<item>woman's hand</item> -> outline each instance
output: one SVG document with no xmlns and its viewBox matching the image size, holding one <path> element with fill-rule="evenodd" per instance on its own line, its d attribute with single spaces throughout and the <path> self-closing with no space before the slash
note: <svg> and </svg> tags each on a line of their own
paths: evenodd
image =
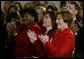
<svg viewBox="0 0 84 59">
<path fill-rule="evenodd" d="M 36 41 L 37 40 L 37 36 L 33 30 L 33 32 L 29 30 L 28 29 L 27 34 L 30 39 L 30 40 L 32 43 Z"/>
<path fill-rule="evenodd" d="M 7 28 L 8 35 L 13 35 L 14 36 L 16 32 L 16 24 L 12 22 L 11 23 L 7 23 L 6 30 Z"/>
<path fill-rule="evenodd" d="M 38 36 L 43 43 L 44 45 L 48 40 L 49 42 L 49 38 L 48 35 L 41 35 L 43 34 L 39 35 Z"/>
</svg>

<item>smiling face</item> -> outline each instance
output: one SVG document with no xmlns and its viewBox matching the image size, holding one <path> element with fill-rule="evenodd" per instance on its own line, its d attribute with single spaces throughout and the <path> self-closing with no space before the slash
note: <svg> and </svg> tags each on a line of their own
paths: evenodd
<svg viewBox="0 0 84 59">
<path fill-rule="evenodd" d="M 72 15 L 67 11 L 60 11 L 62 12 L 58 12 L 56 15 L 56 20 L 57 28 L 59 29 L 63 29 L 68 26 L 70 26 L 72 21 L 72 16 L 71 18 Z"/>
<path fill-rule="evenodd" d="M 60 14 L 58 14 L 56 20 L 57 28 L 60 29 L 64 27 L 65 23 L 62 18 Z"/>
<path fill-rule="evenodd" d="M 46 14 L 46 16 L 43 20 L 43 25 L 44 27 L 48 27 L 52 26 L 51 18 L 50 18 L 49 14 Z"/>
</svg>

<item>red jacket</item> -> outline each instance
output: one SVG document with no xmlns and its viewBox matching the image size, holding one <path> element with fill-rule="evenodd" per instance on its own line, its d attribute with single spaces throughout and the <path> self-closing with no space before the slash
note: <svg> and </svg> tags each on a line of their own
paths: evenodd
<svg viewBox="0 0 84 59">
<path fill-rule="evenodd" d="M 70 28 L 67 28 L 62 31 L 55 32 L 51 35 L 51 39 L 47 42 L 46 42 L 45 46 L 47 51 L 48 51 L 48 57 L 61 58 L 65 58 L 70 56 L 72 52 L 73 48 L 74 50 L 75 42 L 75 38 L 73 33 Z"/>
<path fill-rule="evenodd" d="M 34 55 L 36 55 L 36 51 L 29 39 L 27 33 L 28 29 L 32 31 L 34 30 L 36 34 L 41 34 L 42 33 L 40 28 L 36 23 L 30 26 L 30 27 L 25 29 L 25 28 L 26 27 L 22 26 L 23 27 L 22 29 L 20 25 L 19 29 L 20 27 L 20 31 L 18 30 L 20 32 L 17 32 L 17 35 L 14 40 L 15 44 L 14 52 L 14 56 L 17 58 L 24 58 L 28 57 L 29 58 L 33 56 Z"/>
</svg>

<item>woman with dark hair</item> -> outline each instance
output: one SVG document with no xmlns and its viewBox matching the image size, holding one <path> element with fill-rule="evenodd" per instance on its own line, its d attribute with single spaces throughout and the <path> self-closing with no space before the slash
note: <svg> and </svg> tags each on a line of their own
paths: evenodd
<svg viewBox="0 0 84 59">
<path fill-rule="evenodd" d="M 14 51 L 14 57 L 19 58 L 32 58 L 35 54 L 36 56 L 36 50 L 33 46 L 33 45 L 30 41 L 29 37 L 27 35 L 27 31 L 29 30 L 33 31 L 38 34 L 42 33 L 41 32 L 41 28 L 37 25 L 38 17 L 37 13 L 35 9 L 31 7 L 32 8 L 25 8 L 21 10 L 21 12 L 23 23 L 20 25 L 18 29 L 20 30 L 18 31 L 16 36 L 14 40 L 15 44 Z"/>
<path fill-rule="evenodd" d="M 14 11 L 12 12 L 11 12 L 7 15 L 6 20 L 6 24 L 7 36 L 7 47 L 8 49 L 9 57 L 13 57 L 13 49 L 15 44 L 14 43 L 14 39 L 16 35 L 18 24 L 19 26 L 19 22 L 16 20 L 20 20 L 17 13 Z"/>
<path fill-rule="evenodd" d="M 21 18 L 20 13 L 20 12 L 22 9 L 22 7 L 20 3 L 18 2 L 13 2 L 15 3 L 11 6 L 10 6 L 8 10 L 8 14 L 12 12 L 16 12 L 18 14 L 19 18 Z"/>
<path fill-rule="evenodd" d="M 45 18 L 43 20 L 43 26 L 45 29 L 44 34 L 46 34 L 50 36 L 55 30 L 56 30 L 57 26 L 55 22 L 55 20 L 52 16 L 52 13 L 48 12 L 46 12 Z M 53 16 L 55 16 L 54 14 Z"/>
<path fill-rule="evenodd" d="M 15 22 L 16 20 L 16 25 L 18 26 L 20 22 L 20 15 L 15 11 L 13 11 L 9 13 L 6 18 L 6 23 L 13 21 L 12 20 L 13 18 Z"/>
<path fill-rule="evenodd" d="M 58 12 L 58 8 L 54 5 L 48 5 L 46 8 L 46 13 L 49 14 L 50 17 L 52 22 L 52 25 L 55 25 L 56 28 L 55 18 L 55 14 Z"/>
</svg>

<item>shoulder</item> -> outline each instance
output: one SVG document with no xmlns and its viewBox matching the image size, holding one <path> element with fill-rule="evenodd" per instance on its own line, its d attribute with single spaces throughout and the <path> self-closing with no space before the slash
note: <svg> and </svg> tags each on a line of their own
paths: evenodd
<svg viewBox="0 0 84 59">
<path fill-rule="evenodd" d="M 66 32 L 65 36 L 70 39 L 75 39 L 75 36 L 73 32 L 69 27 Z"/>
<path fill-rule="evenodd" d="M 32 30 L 36 31 L 35 32 L 35 33 L 40 34 L 42 33 L 42 30 L 37 24 L 36 22 L 34 25 L 33 23 Z"/>
<path fill-rule="evenodd" d="M 35 28 L 40 28 L 40 26 L 36 23 L 34 23 L 32 27 Z"/>
</svg>

